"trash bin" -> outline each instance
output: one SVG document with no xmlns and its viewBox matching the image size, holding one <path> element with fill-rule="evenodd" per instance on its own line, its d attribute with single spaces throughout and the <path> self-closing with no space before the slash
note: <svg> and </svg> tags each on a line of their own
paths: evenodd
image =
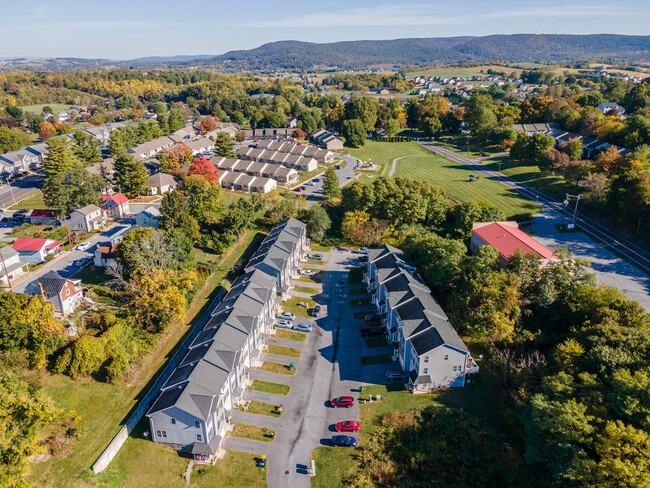
<svg viewBox="0 0 650 488">
<path fill-rule="evenodd" d="M 364 387 L 362 386 L 361 385 L 359 389 L 360 393 L 363 393 L 364 391 Z"/>
</svg>

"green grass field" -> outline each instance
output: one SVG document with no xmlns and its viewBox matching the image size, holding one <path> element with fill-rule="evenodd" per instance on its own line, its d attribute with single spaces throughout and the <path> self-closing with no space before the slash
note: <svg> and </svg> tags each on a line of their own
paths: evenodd
<svg viewBox="0 0 650 488">
<path fill-rule="evenodd" d="M 282 303 L 282 309 L 286 312 L 294 313 L 297 317 L 308 318 L 308 310 L 315 306 L 314 300 L 308 298 L 300 297 L 292 297 Z M 301 302 L 308 305 L 306 307 L 301 305 L 300 306 Z"/>
<path fill-rule="evenodd" d="M 260 415 L 264 415 L 273 417 L 281 415 L 277 408 L 278 405 L 268 403 L 254 400 L 249 403 L 246 412 Z M 243 410 L 242 405 L 239 409 Z"/>
<path fill-rule="evenodd" d="M 473 170 L 466 168 L 437 155 L 425 149 L 415 142 L 390 143 L 368 141 L 365 146 L 359 149 L 349 150 L 351 155 L 365 160 L 372 159 L 377 163 L 382 164 L 384 168 L 389 167 L 392 160 L 399 157 L 408 156 L 397 163 L 394 176 L 409 177 L 420 180 L 427 180 L 446 189 L 450 198 L 457 201 L 484 200 L 503 210 L 507 217 L 523 213 L 536 212 L 541 208 L 537 203 L 527 199 L 497 182 L 482 178 L 474 182 L 467 182 L 468 175 L 472 174 Z"/>
<path fill-rule="evenodd" d="M 28 209 L 46 209 L 47 207 L 44 202 L 42 190 L 37 190 L 28 197 L 22 201 L 15 204 L 9 207 L 10 210 L 17 210 L 25 208 Z"/>
<path fill-rule="evenodd" d="M 273 394 L 284 395 L 288 395 L 290 390 L 290 386 L 284 384 L 255 379 L 252 384 L 251 390 L 264 392 Z"/>
<path fill-rule="evenodd" d="M 290 347 L 272 344 L 268 345 L 267 352 L 270 354 L 292 357 L 296 358 L 301 356 L 301 351 L 302 350 Z"/>
<path fill-rule="evenodd" d="M 295 375 L 296 371 L 295 367 L 292 369 L 287 365 L 269 361 L 264 361 L 258 370 L 276 374 L 287 375 Z"/>
<path fill-rule="evenodd" d="M 54 103 L 52 104 L 41 104 L 29 105 L 20 107 L 25 112 L 31 112 L 39 115 L 42 113 L 44 106 L 49 106 L 52 110 L 55 113 L 64 111 L 68 111 L 74 105 L 62 104 L 58 104 Z"/>
<path fill-rule="evenodd" d="M 275 430 L 252 425 L 239 423 L 234 426 L 232 436 L 237 437 L 261 441 L 262 442 L 273 442 L 274 439 L 272 434 Z"/>
<path fill-rule="evenodd" d="M 285 339 L 300 342 L 304 342 L 308 336 L 304 333 L 298 331 L 294 331 L 282 329 L 278 329 L 275 334 L 274 337 L 282 339 Z"/>
<path fill-rule="evenodd" d="M 305 293 L 310 294 L 314 294 L 318 293 L 318 288 L 313 287 L 301 286 L 294 286 L 293 289 L 297 292 Z"/>
</svg>

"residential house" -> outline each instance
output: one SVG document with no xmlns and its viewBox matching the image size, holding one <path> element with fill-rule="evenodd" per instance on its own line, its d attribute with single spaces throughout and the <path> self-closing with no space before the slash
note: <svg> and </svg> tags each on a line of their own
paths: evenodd
<svg viewBox="0 0 650 488">
<path fill-rule="evenodd" d="M 247 139 L 273 139 L 288 138 L 292 137 L 292 134 L 294 129 L 290 128 L 260 128 L 256 129 L 250 129 L 244 130 Z"/>
<path fill-rule="evenodd" d="M 171 175 L 166 173 L 159 172 L 150 176 L 147 183 L 151 195 L 161 195 L 169 192 L 177 188 L 180 183 L 179 179 Z"/>
<path fill-rule="evenodd" d="M 21 262 L 38 264 L 44 262 L 48 256 L 55 256 L 63 252 L 63 243 L 52 239 L 27 237 L 18 237 L 12 244 L 12 248 L 19 253 Z"/>
<path fill-rule="evenodd" d="M 186 143 L 192 139 L 196 136 L 196 130 L 190 125 L 178 130 L 168 136 L 176 143 L 182 143 L 180 142 Z"/>
<path fill-rule="evenodd" d="M 258 176 L 275 180 L 275 181 L 285 183 L 294 181 L 298 178 L 298 174 L 295 169 L 273 164 L 256 162 L 252 161 L 227 158 L 220 158 L 212 162 L 221 172 L 226 171 L 233 173 L 244 173 L 251 176 Z"/>
<path fill-rule="evenodd" d="M 124 237 L 133 227 L 130 225 L 122 225 L 117 227 L 112 228 L 110 232 L 107 236 L 108 240 L 98 243 L 95 249 L 93 259 L 94 265 L 97 267 L 105 267 L 117 265 L 116 255 L 115 252 L 118 246 L 122 241 Z"/>
<path fill-rule="evenodd" d="M 129 200 L 123 193 L 118 193 L 113 195 L 101 195 L 100 198 L 103 202 L 101 208 L 104 214 L 108 217 L 116 219 L 121 219 L 130 214 Z"/>
<path fill-rule="evenodd" d="M 38 157 L 38 161 L 37 166 L 38 167 L 42 166 L 48 154 L 49 150 L 49 145 L 46 143 L 38 143 L 40 144 L 35 144 L 25 147 L 25 149 Z"/>
<path fill-rule="evenodd" d="M 319 163 L 330 163 L 336 156 L 333 152 L 310 145 L 290 142 L 289 141 L 267 140 L 263 141 L 259 141 L 255 146 L 259 149 L 266 149 L 270 151 L 275 151 L 281 153 L 288 153 L 316 159 Z"/>
<path fill-rule="evenodd" d="M 158 208 L 153 206 L 149 206 L 144 210 L 137 214 L 135 218 L 136 225 L 139 227 L 145 227 L 158 228 L 160 216 L 160 212 Z"/>
<path fill-rule="evenodd" d="M 326 130 L 319 130 L 312 134 L 311 139 L 317 144 L 321 147 L 328 150 L 335 150 L 342 149 L 344 145 L 343 141 L 339 138 L 330 132 Z"/>
<path fill-rule="evenodd" d="M 318 162 L 312 157 L 306 157 L 289 153 L 283 153 L 276 151 L 247 147 L 238 147 L 235 152 L 240 159 L 246 159 L 254 161 L 280 165 L 300 171 L 312 171 L 318 168 Z"/>
<path fill-rule="evenodd" d="M 597 105 L 600 112 L 606 115 L 613 113 L 619 115 L 623 115 L 625 112 L 625 108 L 621 106 L 614 102 L 602 102 Z"/>
<path fill-rule="evenodd" d="M 275 268 L 269 268 L 274 274 L 267 274 L 254 256 L 244 273 L 234 281 L 227 295 L 214 309 L 208 322 L 192 342 L 186 355 L 161 388 L 160 394 L 147 413 L 153 440 L 181 451 L 191 453 L 196 461 L 204 463 L 213 463 L 222 452 L 224 439 L 231 428 L 230 412 L 241 404 L 245 390 L 250 383 L 250 369 L 260 364 L 265 335 L 272 332 L 272 324 L 278 297 Z M 300 254 L 306 226 L 292 218 L 275 226 L 262 245 L 265 253 L 277 243 L 285 248 L 289 244 L 279 244 L 278 239 L 291 239 L 294 244 L 288 246 Z M 295 260 L 285 256 L 284 263 Z"/>
<path fill-rule="evenodd" d="M 223 171 L 219 177 L 219 183 L 224 188 L 241 191 L 263 193 L 267 193 L 275 189 L 277 185 L 276 181 L 270 178 L 252 176 L 242 173 L 230 173 L 227 171 Z"/>
<path fill-rule="evenodd" d="M 0 248 L 0 286 L 9 286 L 10 281 L 22 275 L 26 272 L 28 266 L 26 262 L 21 261 L 19 252 L 10 246 L 7 246 Z"/>
<path fill-rule="evenodd" d="M 183 141 L 184 144 L 191 150 L 193 155 L 196 156 L 201 154 L 204 152 L 211 152 L 214 148 L 214 142 L 210 139 L 206 137 L 203 137 L 198 139 L 189 141 Z"/>
<path fill-rule="evenodd" d="M 73 232 L 92 232 L 103 228 L 107 220 L 107 216 L 101 208 L 95 205 L 91 204 L 72 211 L 69 216 L 64 222 Z"/>
<path fill-rule="evenodd" d="M 416 272 L 415 268 L 409 263 L 401 250 L 388 245 L 369 250 L 367 267 L 364 278 L 369 290 L 372 294 L 372 300 L 378 309 L 388 338 L 392 342 L 395 356 L 401 368 L 408 377 L 409 388 L 414 393 L 425 393 L 437 388 L 460 387 L 465 385 L 467 375 L 478 372 L 478 367 L 467 348 L 454 329 L 444 311 L 433 297 L 429 289 Z"/>
<path fill-rule="evenodd" d="M 33 209 L 29 217 L 30 223 L 33 225 L 51 225 L 57 222 L 57 214 L 56 210 L 50 209 Z"/>
<path fill-rule="evenodd" d="M 556 256 L 553 252 L 519 229 L 517 222 L 511 221 L 505 222 L 495 222 L 477 223 L 473 224 L 470 246 L 471 252 L 477 252 L 480 247 L 487 245 L 491 246 L 498 250 L 500 263 L 504 268 L 508 263 L 517 251 L 538 255 L 542 266 L 550 261 L 555 260 Z"/>
<path fill-rule="evenodd" d="M 246 270 L 259 269 L 276 279 L 278 292 L 284 296 L 289 292 L 291 279 L 297 276 L 300 261 L 306 257 L 307 247 L 306 228 L 305 224 L 295 219 L 290 218 L 275 225 L 269 234 L 249 261 Z"/>
<path fill-rule="evenodd" d="M 83 132 L 93 136 L 99 141 L 101 145 L 107 145 L 110 140 L 110 136 L 111 132 L 121 127 L 123 127 L 127 124 L 124 122 L 115 122 L 117 123 L 112 123 L 90 128 L 82 129 L 80 130 Z"/>
<path fill-rule="evenodd" d="M 40 157 L 25 148 L 22 148 L 16 151 L 11 151 L 4 154 L 0 155 L 0 173 L 12 174 L 17 175 L 36 168 L 42 164 Z"/>
<path fill-rule="evenodd" d="M 28 285 L 26 292 L 33 294 L 38 293 L 47 301 L 53 305 L 55 312 L 65 315 L 73 313 L 83 298 L 83 291 L 80 285 L 81 280 L 65 278 L 55 271 L 49 271 L 39 278 L 36 283 L 37 293 L 33 284 Z"/>
<path fill-rule="evenodd" d="M 145 160 L 155 156 L 167 148 L 173 147 L 176 143 L 172 138 L 165 136 L 138 145 L 128 150 L 129 153 L 134 154 L 138 159 Z"/>
</svg>

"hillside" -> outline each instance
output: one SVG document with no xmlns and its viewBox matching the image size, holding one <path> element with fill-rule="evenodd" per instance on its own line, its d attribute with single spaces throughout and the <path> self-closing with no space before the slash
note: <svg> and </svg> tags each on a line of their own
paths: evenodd
<svg viewBox="0 0 650 488">
<path fill-rule="evenodd" d="M 610 61 L 618 60 L 633 61 L 646 61 L 650 59 L 650 36 L 594 35 L 548 35 L 519 34 L 515 35 L 495 35 L 483 37 L 465 37 L 351 41 L 322 44 L 294 41 L 281 41 L 267 44 L 251 50 L 232 51 L 209 60 L 204 60 L 204 64 L 220 65 L 229 70 L 309 69 L 328 67 L 336 67 L 344 69 L 360 69 L 379 64 L 403 67 L 464 62 L 485 62 L 498 59 L 510 62 L 534 61 L 548 63 L 595 60 Z M 322 63 L 327 59 L 327 66 Z"/>
</svg>

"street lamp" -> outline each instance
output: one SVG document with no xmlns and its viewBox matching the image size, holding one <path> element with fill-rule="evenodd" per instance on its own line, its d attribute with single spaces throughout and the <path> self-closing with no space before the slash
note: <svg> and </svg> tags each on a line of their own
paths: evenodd
<svg viewBox="0 0 650 488">
<path fill-rule="evenodd" d="M 575 200 L 575 205 L 571 224 L 569 224 L 568 228 L 571 229 L 575 226 L 577 215 L 578 206 L 579 202 L 582 197 L 582 195 L 574 195 L 566 194 L 566 197 L 563 203 L 565 207 L 569 208 L 568 207 L 572 199 Z"/>
<path fill-rule="evenodd" d="M 500 183 L 501 173 L 501 166 L 503 163 L 504 162 L 500 161 L 498 163 L 497 161 L 498 167 L 498 180 Z"/>
</svg>

